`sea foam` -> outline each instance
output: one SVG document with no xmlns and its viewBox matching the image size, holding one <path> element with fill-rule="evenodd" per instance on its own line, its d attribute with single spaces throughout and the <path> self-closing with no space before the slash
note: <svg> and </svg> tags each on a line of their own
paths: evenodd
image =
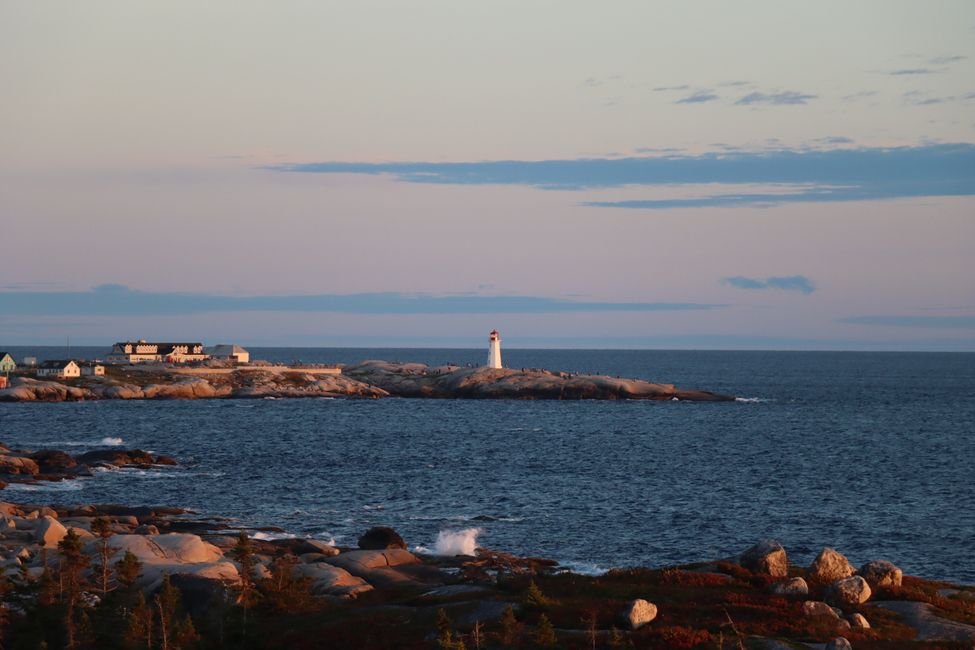
<svg viewBox="0 0 975 650">
<path fill-rule="evenodd" d="M 434 554 L 444 556 L 467 555 L 471 556 L 475 554 L 476 544 L 478 535 L 483 531 L 479 528 L 467 528 L 467 529 L 451 531 L 447 530 L 441 530 L 438 535 L 434 548 Z"/>
</svg>

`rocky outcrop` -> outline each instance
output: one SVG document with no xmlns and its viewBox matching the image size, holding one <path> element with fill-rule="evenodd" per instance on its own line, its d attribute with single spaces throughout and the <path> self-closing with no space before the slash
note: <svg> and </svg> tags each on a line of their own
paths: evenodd
<svg viewBox="0 0 975 650">
<path fill-rule="evenodd" d="M 358 548 L 366 550 L 406 549 L 407 545 L 401 536 L 394 529 L 387 527 L 375 527 L 370 529 L 358 539 Z"/>
<path fill-rule="evenodd" d="M 873 589 L 888 587 L 901 587 L 903 576 L 902 570 L 889 561 L 883 560 L 878 560 L 867 563 L 861 568 L 859 573 Z"/>
<path fill-rule="evenodd" d="M 743 553 L 739 559 L 741 565 L 754 573 L 765 574 L 775 577 L 786 577 L 788 573 L 788 561 L 785 549 L 775 540 L 768 539 L 761 541 Z"/>
<path fill-rule="evenodd" d="M 830 587 L 827 596 L 827 601 L 839 607 L 850 609 L 868 601 L 872 594 L 871 589 L 866 580 L 859 576 L 852 576 L 834 582 Z"/>
<path fill-rule="evenodd" d="M 382 389 L 395 396 L 406 397 L 508 399 L 601 399 L 605 400 L 622 399 L 662 400 L 677 399 L 702 400 L 725 400 L 734 398 L 706 392 L 678 390 L 673 384 L 658 384 L 640 380 L 617 378 L 604 375 L 584 375 L 552 372 L 540 369 L 494 369 L 483 367 L 474 368 L 453 366 L 434 367 L 413 363 L 396 363 L 374 360 L 347 367 L 343 371 L 346 375 Z"/>
<path fill-rule="evenodd" d="M 629 629 L 634 630 L 640 629 L 654 620 L 658 614 L 658 609 L 656 605 L 644 599 L 635 599 L 629 605 L 623 614 L 624 622 Z"/>
<path fill-rule="evenodd" d="M 135 466 L 145 468 L 157 465 L 177 465 L 175 459 L 167 456 L 155 455 L 136 449 L 129 450 L 112 448 L 93 450 L 74 457 L 62 450 L 49 449 L 33 452 L 25 450 L 7 450 L 7 454 L 0 455 L 0 477 L 4 478 L 4 483 L 36 483 L 40 481 L 57 481 L 92 476 L 91 466 L 112 467 Z"/>
<path fill-rule="evenodd" d="M 852 650 L 852 643 L 844 637 L 837 637 L 828 641 L 825 646 L 824 650 Z"/>
<path fill-rule="evenodd" d="M 821 583 L 830 583 L 853 575 L 855 571 L 845 556 L 833 549 L 826 546 L 817 556 L 809 568 L 809 574 L 811 579 Z"/>
<path fill-rule="evenodd" d="M 807 582 L 801 577 L 796 577 L 785 581 L 773 584 L 771 587 L 771 592 L 778 595 L 793 596 L 804 596 L 808 594 L 809 590 Z"/>
</svg>

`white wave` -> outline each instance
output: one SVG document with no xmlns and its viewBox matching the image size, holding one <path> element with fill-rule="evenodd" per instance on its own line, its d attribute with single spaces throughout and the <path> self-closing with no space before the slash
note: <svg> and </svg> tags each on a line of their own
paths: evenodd
<svg viewBox="0 0 975 650">
<path fill-rule="evenodd" d="M 434 554 L 445 556 L 466 555 L 473 556 L 475 552 L 478 535 L 482 532 L 482 528 L 468 528 L 466 529 L 453 531 L 443 530 L 439 532 L 434 548 Z"/>
<path fill-rule="evenodd" d="M 606 574 L 607 570 L 593 563 L 583 562 L 570 562 L 561 562 L 558 568 L 563 571 L 566 571 L 581 575 L 592 576 L 600 576 Z"/>
<path fill-rule="evenodd" d="M 27 492 L 50 491 L 75 491 L 83 489 L 83 484 L 78 480 L 64 480 L 62 481 L 49 481 L 33 484 L 12 483 L 7 485 L 4 491 L 22 491 Z"/>
<path fill-rule="evenodd" d="M 752 397 L 736 397 L 735 400 L 736 402 L 749 403 L 764 403 L 772 401 L 772 400 L 768 398 Z"/>
<path fill-rule="evenodd" d="M 249 534 L 252 539 L 267 541 L 285 539 L 295 539 L 297 536 L 291 533 L 281 533 L 262 531 L 257 531 Z"/>
<path fill-rule="evenodd" d="M 92 447 L 121 446 L 125 443 L 121 437 L 105 437 L 98 440 L 64 441 L 55 441 L 48 444 L 50 448 L 71 447 Z"/>
</svg>

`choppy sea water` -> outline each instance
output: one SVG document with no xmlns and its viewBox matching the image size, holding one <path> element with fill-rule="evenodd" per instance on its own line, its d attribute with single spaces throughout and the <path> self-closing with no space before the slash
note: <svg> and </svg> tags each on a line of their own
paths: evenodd
<svg viewBox="0 0 975 650">
<path fill-rule="evenodd" d="M 186 506 L 207 515 L 226 515 L 247 526 L 278 525 L 293 533 L 352 543 L 370 525 L 392 525 L 414 546 L 433 547 L 440 531 L 479 528 L 478 545 L 548 557 L 585 572 L 630 565 L 657 566 L 732 555 L 764 536 L 780 539 L 795 562 L 808 563 L 824 544 L 842 550 L 855 564 L 886 557 L 914 575 L 975 583 L 975 485 L 975 355 L 956 353 L 845 353 L 507 350 L 507 365 L 617 374 L 730 393 L 745 398 L 733 403 L 408 400 L 237 400 L 0 404 L 0 441 L 14 447 L 84 449 L 112 445 L 138 447 L 176 456 L 184 468 L 101 472 L 93 478 L 29 488 L 11 486 L 0 499 L 68 503 L 104 502 Z M 371 358 L 462 363 L 482 361 L 482 350 L 255 349 L 255 358 L 347 362 Z"/>
</svg>

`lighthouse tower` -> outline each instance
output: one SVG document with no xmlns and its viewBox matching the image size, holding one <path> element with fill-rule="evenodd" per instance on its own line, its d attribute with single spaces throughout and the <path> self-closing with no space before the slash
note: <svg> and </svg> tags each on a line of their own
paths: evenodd
<svg viewBox="0 0 975 650">
<path fill-rule="evenodd" d="M 501 351 L 500 347 L 501 341 L 499 332 L 496 330 L 492 330 L 489 337 L 489 347 L 487 367 L 498 369 L 502 368 L 501 357 Z"/>
</svg>

